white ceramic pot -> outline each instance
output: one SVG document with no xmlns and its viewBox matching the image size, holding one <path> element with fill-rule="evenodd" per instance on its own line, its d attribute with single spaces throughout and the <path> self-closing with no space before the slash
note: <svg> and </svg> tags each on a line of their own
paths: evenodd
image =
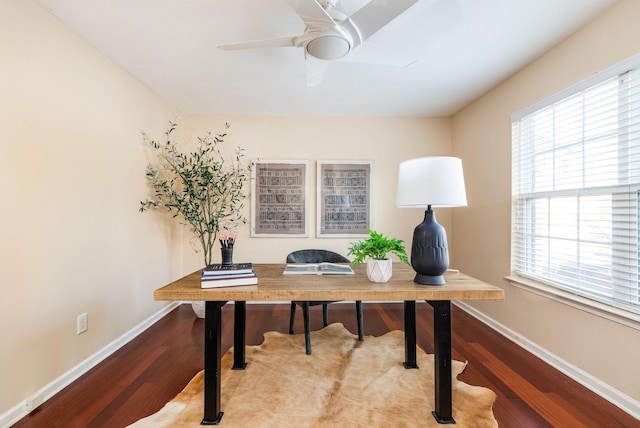
<svg viewBox="0 0 640 428">
<path fill-rule="evenodd" d="M 203 301 L 192 301 L 191 303 L 193 311 L 198 318 L 205 318 L 205 302 Z"/>
<path fill-rule="evenodd" d="M 379 283 L 386 282 L 391 278 L 392 274 L 392 259 L 368 259 L 367 266 L 367 275 L 370 281 Z"/>
</svg>

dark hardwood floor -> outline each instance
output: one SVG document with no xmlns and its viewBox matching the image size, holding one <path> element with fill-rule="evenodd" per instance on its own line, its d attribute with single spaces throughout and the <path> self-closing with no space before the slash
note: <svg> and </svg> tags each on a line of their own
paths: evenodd
<svg viewBox="0 0 640 428">
<path fill-rule="evenodd" d="M 182 305 L 138 337 L 17 423 L 13 427 L 123 427 L 158 410 L 176 395 L 203 366 L 203 320 L 196 319 L 189 305 Z M 453 358 L 469 363 L 459 378 L 466 383 L 491 388 L 497 395 L 493 410 L 500 427 L 640 427 L 640 422 L 549 366 L 454 306 L 452 315 L 453 333 Z M 271 330 L 288 332 L 289 305 L 247 304 L 247 345 L 260 344 L 264 332 Z M 379 336 L 390 330 L 403 329 L 403 305 L 399 303 L 364 303 L 365 334 Z M 423 302 L 417 304 L 418 343 L 427 353 L 432 353 L 432 312 L 430 306 Z M 330 322 L 341 322 L 352 332 L 357 332 L 354 304 L 335 304 L 330 306 Z M 232 345 L 233 305 L 223 307 L 223 349 L 228 349 Z M 321 309 L 318 305 L 311 312 L 313 329 L 321 328 Z M 302 332 L 300 312 L 296 319 L 296 332 Z"/>
</svg>

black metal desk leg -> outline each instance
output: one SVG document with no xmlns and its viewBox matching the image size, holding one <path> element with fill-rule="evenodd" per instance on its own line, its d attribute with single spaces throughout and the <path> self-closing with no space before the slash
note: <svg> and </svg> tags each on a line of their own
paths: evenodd
<svg viewBox="0 0 640 428">
<path fill-rule="evenodd" d="M 451 347 L 451 301 L 427 301 L 434 309 L 434 363 L 435 409 L 432 413 L 439 424 L 456 424 L 452 416 L 452 386 L 451 363 L 452 354 Z"/>
<path fill-rule="evenodd" d="M 246 301 L 235 301 L 234 308 L 234 347 L 233 351 L 234 355 L 234 363 L 232 369 L 235 370 L 243 370 L 246 368 L 245 355 L 245 343 L 246 321 Z"/>
<path fill-rule="evenodd" d="M 357 324 L 358 332 L 358 340 L 362 342 L 364 339 L 363 317 L 362 306 L 362 301 L 356 301 Z"/>
<path fill-rule="evenodd" d="M 416 349 L 416 305 L 415 301 L 404 301 L 404 323 L 405 345 L 405 360 L 403 364 L 406 369 L 418 369 Z"/>
<path fill-rule="evenodd" d="M 203 425 L 218 425 L 223 415 L 220 408 L 221 392 L 221 343 L 222 321 L 222 308 L 226 303 L 226 301 L 208 301 L 205 303 L 204 358 L 204 417 L 201 423 Z"/>
</svg>

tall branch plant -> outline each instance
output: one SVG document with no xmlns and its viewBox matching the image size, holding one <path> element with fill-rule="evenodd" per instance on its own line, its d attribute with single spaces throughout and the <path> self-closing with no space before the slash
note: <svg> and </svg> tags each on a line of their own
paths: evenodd
<svg viewBox="0 0 640 428">
<path fill-rule="evenodd" d="M 163 209 L 172 213 L 174 218 L 179 218 L 181 223 L 189 226 L 191 231 L 201 244 L 205 265 L 212 264 L 213 249 L 218 232 L 222 230 L 234 230 L 238 223 L 246 224 L 247 220 L 241 213 L 244 206 L 245 195 L 242 189 L 250 174 L 250 163 L 243 164 L 243 148 L 237 147 L 231 156 L 225 158 L 220 148 L 224 141 L 229 125 L 225 123 L 225 132 L 215 135 L 210 132 L 202 137 L 197 137 L 195 148 L 190 152 L 181 151 L 179 145 L 170 138 L 177 127 L 177 123 L 171 122 L 165 134 L 165 141 L 159 142 L 152 139 L 143 131 L 143 142 L 152 149 L 157 157 L 156 162 L 149 163 L 146 170 L 146 176 L 151 186 L 151 197 L 141 202 L 140 211 L 144 212 L 150 209 Z"/>
</svg>

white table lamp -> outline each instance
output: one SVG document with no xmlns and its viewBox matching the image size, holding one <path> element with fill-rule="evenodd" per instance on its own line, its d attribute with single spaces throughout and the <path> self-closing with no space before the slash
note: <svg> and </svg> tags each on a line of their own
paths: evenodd
<svg viewBox="0 0 640 428">
<path fill-rule="evenodd" d="M 424 221 L 416 227 L 414 231 L 411 252 L 411 264 L 416 273 L 414 282 L 427 285 L 441 285 L 445 283 L 443 276 L 449 265 L 449 261 L 446 231 L 436 220 L 432 207 L 437 208 L 458 207 L 467 205 L 466 193 L 462 165 L 460 158 L 439 156 L 418 158 L 402 162 L 399 169 L 396 206 L 403 208 L 426 208 Z"/>
</svg>

